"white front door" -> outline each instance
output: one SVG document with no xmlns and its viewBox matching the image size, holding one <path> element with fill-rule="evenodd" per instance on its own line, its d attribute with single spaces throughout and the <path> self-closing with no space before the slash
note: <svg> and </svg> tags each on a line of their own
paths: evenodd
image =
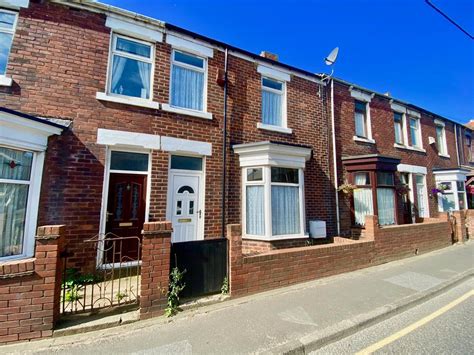
<svg viewBox="0 0 474 355">
<path fill-rule="evenodd" d="M 415 180 L 417 196 L 418 208 L 418 215 L 421 217 L 428 217 L 426 202 L 425 186 L 424 181 L 424 176 L 422 175 L 416 175 Z"/>
<path fill-rule="evenodd" d="M 179 242 L 192 241 L 200 239 L 200 221 L 202 217 L 202 212 L 200 206 L 200 196 L 201 176 L 197 174 L 190 174 L 173 172 L 170 174 L 171 182 L 171 186 L 172 190 L 170 194 L 169 209 L 171 213 L 171 219 L 173 227 L 172 242 Z"/>
</svg>

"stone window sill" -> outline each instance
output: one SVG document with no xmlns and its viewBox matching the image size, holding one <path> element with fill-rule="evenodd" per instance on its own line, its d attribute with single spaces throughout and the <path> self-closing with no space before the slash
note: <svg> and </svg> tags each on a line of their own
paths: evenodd
<svg viewBox="0 0 474 355">
<path fill-rule="evenodd" d="M 211 120 L 213 119 L 213 117 L 212 113 L 198 111 L 187 109 L 175 107 L 168 104 L 162 104 L 160 108 L 164 111 L 181 114 L 184 115 L 195 117 Z"/>
<path fill-rule="evenodd" d="M 356 136 L 353 136 L 353 140 L 357 142 L 367 143 L 374 144 L 376 143 L 374 139 L 364 138 Z"/>
<path fill-rule="evenodd" d="M 129 105 L 142 107 L 154 109 L 160 109 L 160 103 L 156 102 L 139 98 L 130 97 L 112 96 L 102 92 L 96 92 L 96 99 L 101 101 L 105 101 L 124 104 Z"/>
<path fill-rule="evenodd" d="M 34 274 L 35 266 L 35 258 L 27 258 L 25 259 L 14 259 L 2 262 L 0 260 L 0 279 L 6 279 L 18 277 L 27 276 Z"/>
<path fill-rule="evenodd" d="M 8 77 L 4 75 L 0 75 L 0 86 L 9 87 L 11 87 L 13 82 L 12 78 Z"/>
<path fill-rule="evenodd" d="M 395 143 L 394 146 L 396 148 L 408 150 L 420 152 L 426 153 L 426 150 L 422 148 L 420 148 L 409 146 L 399 144 Z"/>
<path fill-rule="evenodd" d="M 443 154 L 439 153 L 438 155 L 443 158 L 447 158 L 450 159 L 450 155 L 448 154 Z"/>
<path fill-rule="evenodd" d="M 244 235 L 241 239 L 252 240 L 266 241 L 269 242 L 282 240 L 293 239 L 304 239 L 309 238 L 309 234 L 304 233 L 306 234 L 285 235 L 281 235 L 269 237 L 265 236 L 260 236 Z"/>
<path fill-rule="evenodd" d="M 257 128 L 270 131 L 287 134 L 292 134 L 292 129 L 284 127 L 277 126 L 266 124 L 259 122 L 257 124 Z"/>
</svg>

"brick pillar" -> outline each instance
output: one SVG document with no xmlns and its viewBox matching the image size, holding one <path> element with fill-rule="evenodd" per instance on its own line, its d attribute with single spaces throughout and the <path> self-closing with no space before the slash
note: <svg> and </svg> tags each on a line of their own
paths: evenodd
<svg viewBox="0 0 474 355">
<path fill-rule="evenodd" d="M 229 279 L 230 291 L 231 295 L 235 296 L 243 290 L 244 286 L 244 281 L 245 279 L 242 273 L 243 266 L 242 243 L 242 236 L 241 225 L 237 224 L 233 224 L 231 225 L 227 225 L 227 238 L 229 242 Z"/>
<path fill-rule="evenodd" d="M 43 298 L 42 302 L 43 314 L 43 325 L 40 330 L 42 331 L 42 337 L 52 335 L 53 328 L 60 315 L 60 303 L 61 289 L 63 266 L 60 254 L 63 250 L 65 242 L 65 225 L 55 225 L 51 226 L 42 226 L 37 229 L 35 259 L 35 273 L 44 280 L 43 288 Z M 35 316 L 33 312 L 32 318 Z"/>
<path fill-rule="evenodd" d="M 145 319 L 164 314 L 162 311 L 166 307 L 169 281 L 172 225 L 171 222 L 152 222 L 145 223 L 143 229 L 141 279 L 140 308 L 140 319 Z"/>
<path fill-rule="evenodd" d="M 453 211 L 454 224 L 453 228 L 454 236 L 454 242 L 462 242 L 467 239 L 466 238 L 466 224 L 465 211 Z"/>
<path fill-rule="evenodd" d="M 378 216 L 376 215 L 372 215 L 374 216 L 367 215 L 365 218 L 365 229 L 364 234 L 363 234 L 366 239 L 373 240 L 375 239 L 377 235 L 380 228 L 379 225 Z"/>
</svg>

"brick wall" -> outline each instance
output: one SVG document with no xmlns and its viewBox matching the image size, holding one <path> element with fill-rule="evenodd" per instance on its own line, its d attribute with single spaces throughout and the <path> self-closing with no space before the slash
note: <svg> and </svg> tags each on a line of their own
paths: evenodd
<svg viewBox="0 0 474 355">
<path fill-rule="evenodd" d="M 466 228 L 466 235 L 467 239 L 471 239 L 474 238 L 474 210 L 466 210 L 466 216 L 465 220 Z"/>
<path fill-rule="evenodd" d="M 229 240 L 230 273 L 230 285 L 232 297 L 255 293 L 284 286 L 351 271 L 435 250 L 451 245 L 453 239 L 452 226 L 444 212 L 438 219 L 432 218 L 418 224 L 383 227 L 379 227 L 377 216 L 367 216 L 365 233 L 361 239 L 356 241 L 335 237 L 334 243 L 319 245 L 266 251 L 257 255 L 243 255 L 243 244 L 240 225 L 228 225 L 227 236 Z"/>
<path fill-rule="evenodd" d="M 337 151 L 340 157 L 369 154 L 379 154 L 401 159 L 401 164 L 422 166 L 427 168 L 427 190 L 430 195 L 430 190 L 436 187 L 434 176 L 432 172 L 432 168 L 458 168 L 455 138 L 454 123 L 446 121 L 445 126 L 447 146 L 450 158 L 439 157 L 435 145 L 428 145 L 428 137 L 436 137 L 436 131 L 434 123 L 434 117 L 425 112 L 421 111 L 421 127 L 423 147 L 427 152 L 420 152 L 406 149 L 394 148 L 395 134 L 393 120 L 393 113 L 390 102 L 391 98 L 375 95 L 370 102 L 370 111 L 372 135 L 377 144 L 357 142 L 352 139 L 355 134 L 354 111 L 354 98 L 350 96 L 349 86 L 335 81 L 335 99 L 336 141 Z M 351 218 L 350 197 L 341 193 L 340 195 L 341 225 L 342 231 L 348 234 L 352 223 Z M 429 196 L 429 209 L 431 217 L 436 217 L 438 213 L 437 199 Z M 339 185 L 348 179 L 348 175 L 340 159 L 338 166 L 339 176 Z M 416 190 L 414 190 L 414 201 L 417 201 Z M 410 140 L 409 125 L 407 131 Z"/>
<path fill-rule="evenodd" d="M 438 220 L 433 218 L 417 224 L 379 227 L 377 216 L 366 216 L 366 223 L 367 229 L 365 237 L 374 239 L 376 252 L 374 262 L 376 264 L 383 263 L 428 252 L 451 245 L 453 241 L 453 236 L 451 224 L 447 217 L 447 213 L 440 213 Z"/>
<path fill-rule="evenodd" d="M 0 263 L 0 345 L 17 341 L 34 339 L 51 336 L 53 331 L 53 327 L 59 315 L 61 279 L 61 264 L 60 253 L 64 244 L 65 226 L 45 226 L 38 228 L 38 235 L 36 239 L 36 249 L 34 258 Z"/>
<path fill-rule="evenodd" d="M 142 255 L 141 275 L 140 306 L 140 319 L 145 319 L 164 314 L 162 310 L 166 307 L 170 268 L 171 238 L 172 229 L 171 222 L 153 222 L 144 224 L 143 234 Z"/>
</svg>

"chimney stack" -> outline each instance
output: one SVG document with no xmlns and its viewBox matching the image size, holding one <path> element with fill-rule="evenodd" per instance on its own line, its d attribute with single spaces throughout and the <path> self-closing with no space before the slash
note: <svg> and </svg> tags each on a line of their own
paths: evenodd
<svg viewBox="0 0 474 355">
<path fill-rule="evenodd" d="M 265 58 L 270 59 L 274 61 L 278 61 L 279 59 L 278 55 L 267 51 L 261 51 L 260 56 Z"/>
</svg>

